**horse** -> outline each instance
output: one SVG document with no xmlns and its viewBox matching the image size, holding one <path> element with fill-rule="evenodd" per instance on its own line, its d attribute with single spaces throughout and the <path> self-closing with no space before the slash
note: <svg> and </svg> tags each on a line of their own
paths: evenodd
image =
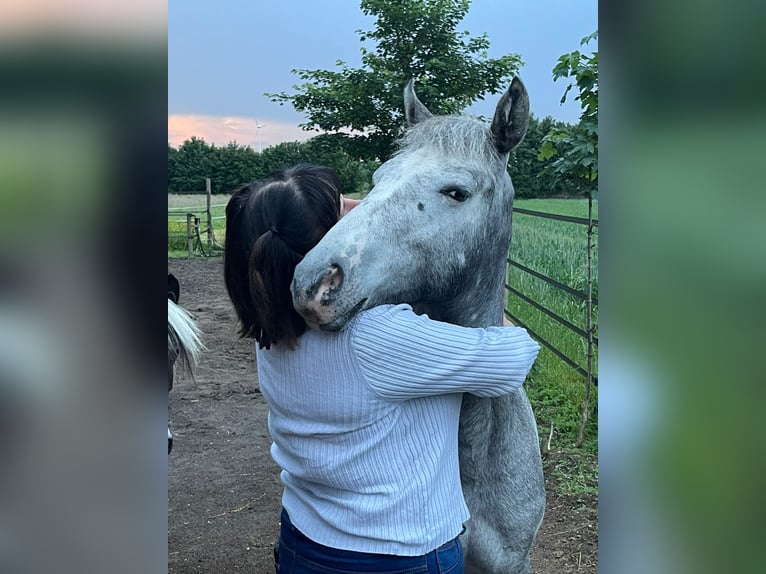
<svg viewBox="0 0 766 574">
<path fill-rule="evenodd" d="M 327 331 L 341 330 L 359 311 L 381 304 L 410 303 L 417 313 L 428 314 L 431 318 L 470 327 L 502 325 L 507 252 L 510 244 L 514 188 L 506 167 L 510 153 L 523 139 L 528 125 L 529 105 L 527 90 L 516 76 L 497 104 L 491 124 L 466 115 L 434 116 L 417 97 L 412 79 L 404 89 L 406 127 L 395 154 L 374 172 L 372 190 L 353 211 L 344 216 L 304 258 L 295 270 L 292 288 L 294 306 L 311 325 Z M 467 394 L 463 395 L 459 431 L 459 455 L 462 489 L 471 515 L 461 539 L 464 547 L 466 572 L 531 574 L 530 552 L 545 511 L 545 489 L 536 420 L 523 388 L 499 398 L 482 398 Z"/>
<path fill-rule="evenodd" d="M 168 272 L 168 393 L 172 390 L 174 379 L 175 365 L 180 356 L 181 363 L 187 370 L 189 374 L 193 377 L 193 366 L 197 361 L 200 353 L 204 347 L 202 341 L 202 335 L 195 321 L 187 311 L 177 304 L 180 293 L 180 285 L 176 277 Z M 168 454 L 172 451 L 173 439 L 172 434 L 168 425 Z"/>
</svg>

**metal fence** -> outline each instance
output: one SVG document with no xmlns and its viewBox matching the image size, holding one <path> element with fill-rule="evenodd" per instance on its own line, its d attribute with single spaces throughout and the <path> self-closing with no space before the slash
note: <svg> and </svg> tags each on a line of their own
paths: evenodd
<svg viewBox="0 0 766 574">
<path fill-rule="evenodd" d="M 196 253 L 203 255 L 211 255 L 215 249 L 222 249 L 222 245 L 216 240 L 213 221 L 218 220 L 225 220 L 225 216 L 212 216 L 212 208 L 225 207 L 225 205 L 211 205 L 211 180 L 206 177 L 206 192 L 181 192 L 183 193 L 206 194 L 206 206 L 197 208 L 184 207 L 168 208 L 168 235 L 169 247 L 171 243 L 171 238 L 179 239 L 183 238 L 183 242 L 188 252 L 188 256 L 192 257 Z M 201 227 L 203 219 L 206 227 Z M 206 241 L 203 242 L 202 236 L 206 236 Z"/>
<path fill-rule="evenodd" d="M 590 409 L 590 393 L 591 385 L 597 386 L 598 380 L 594 367 L 594 358 L 595 350 L 598 346 L 598 339 L 595 335 L 597 326 L 593 319 L 593 311 L 598 305 L 598 299 L 593 294 L 594 274 L 595 270 L 593 252 L 596 246 L 595 237 L 599 220 L 593 217 L 593 200 L 588 197 L 588 217 L 584 218 L 518 208 L 514 208 L 514 213 L 556 220 L 571 224 L 584 226 L 587 239 L 586 289 L 582 292 L 526 266 L 508 256 L 508 264 L 576 298 L 585 302 L 585 330 L 578 327 L 568 320 L 537 301 L 506 283 L 505 287 L 508 292 L 557 322 L 563 327 L 585 339 L 587 347 L 585 365 L 581 365 L 528 326 L 523 321 L 506 309 L 505 314 L 514 324 L 526 328 L 529 334 L 565 363 L 571 367 L 585 379 L 586 390 L 580 431 L 578 437 L 578 446 L 582 444 Z"/>
</svg>

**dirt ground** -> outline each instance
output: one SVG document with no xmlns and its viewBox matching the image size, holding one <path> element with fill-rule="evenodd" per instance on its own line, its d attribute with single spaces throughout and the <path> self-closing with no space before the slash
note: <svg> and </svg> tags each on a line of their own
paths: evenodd
<svg viewBox="0 0 766 574">
<path fill-rule="evenodd" d="M 168 466 L 168 572 L 177 574 L 247 572 L 251 574 L 273 574 L 273 547 L 277 537 L 281 491 L 278 468 L 269 455 L 270 440 L 267 428 L 267 408 L 259 390 L 252 342 L 237 339 L 234 314 L 225 291 L 222 276 L 222 258 L 169 259 L 167 268 L 179 279 L 181 286 L 180 304 L 192 313 L 203 332 L 207 349 L 196 369 L 194 382 L 179 370 L 169 400 L 169 422 L 175 438 Z M 549 473 L 545 473 L 548 496 L 546 512 L 533 552 L 533 571 L 537 574 L 584 573 L 597 573 L 597 499 L 591 496 L 570 497 L 558 495 Z"/>
</svg>

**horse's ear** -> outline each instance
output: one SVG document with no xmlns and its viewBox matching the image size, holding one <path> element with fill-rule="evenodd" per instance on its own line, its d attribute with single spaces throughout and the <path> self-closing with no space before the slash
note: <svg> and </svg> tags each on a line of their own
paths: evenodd
<svg viewBox="0 0 766 574">
<path fill-rule="evenodd" d="M 410 79 L 405 87 L 404 92 L 405 115 L 408 126 L 413 126 L 420 122 L 433 116 L 433 115 L 416 96 L 414 89 L 414 79 Z"/>
<path fill-rule="evenodd" d="M 178 303 L 180 292 L 180 286 L 179 282 L 176 277 L 172 274 L 168 272 L 168 299 L 172 300 L 174 303 Z"/>
<path fill-rule="evenodd" d="M 518 77 L 514 77 L 509 88 L 502 96 L 497 106 L 491 126 L 491 131 L 493 135 L 496 148 L 501 155 L 508 153 L 522 141 L 526 133 L 529 120 L 529 98 L 525 87 Z"/>
</svg>

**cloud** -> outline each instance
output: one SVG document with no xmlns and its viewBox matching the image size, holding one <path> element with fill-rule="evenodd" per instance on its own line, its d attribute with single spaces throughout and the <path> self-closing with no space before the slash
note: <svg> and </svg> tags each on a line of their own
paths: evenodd
<svg viewBox="0 0 766 574">
<path fill-rule="evenodd" d="M 3 40 L 7 40 L 10 35 L 16 37 L 24 34 L 56 31 L 75 32 L 84 37 L 107 37 L 114 38 L 114 35 L 140 36 L 147 31 L 157 32 L 162 28 L 163 36 L 167 34 L 167 5 L 153 0 L 138 0 L 128 3 L 103 2 L 102 0 L 70 0 L 66 2 L 58 2 L 54 0 L 11 0 L 0 7 L 0 29 L 3 33 Z"/>
<path fill-rule="evenodd" d="M 168 116 L 168 142 L 175 147 L 194 136 L 203 139 L 209 144 L 224 145 L 234 141 L 241 145 L 248 145 L 257 151 L 261 142 L 264 148 L 284 142 L 303 141 L 321 133 L 317 131 L 304 131 L 296 125 L 278 122 L 266 119 L 261 120 L 261 129 L 257 129 L 258 119 L 247 117 L 196 115 L 184 115 L 174 114 Z"/>
</svg>

